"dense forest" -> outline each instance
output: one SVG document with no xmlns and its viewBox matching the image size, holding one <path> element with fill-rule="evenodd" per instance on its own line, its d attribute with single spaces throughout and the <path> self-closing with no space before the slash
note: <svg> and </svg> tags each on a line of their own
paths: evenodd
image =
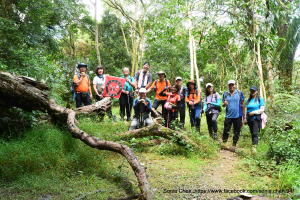
<svg viewBox="0 0 300 200">
<path fill-rule="evenodd" d="M 225 199 L 237 196 L 242 192 L 225 192 L 232 190 L 250 190 L 252 195 L 262 194 L 269 198 L 300 199 L 300 194 L 300 59 L 299 55 L 300 31 L 300 1 L 274 0 L 223 0 L 200 1 L 189 0 L 91 0 L 91 8 L 78 0 L 2 0 L 0 6 L 0 199 L 116 199 L 120 198 L 135 199 Z M 233 129 L 230 133 L 230 143 L 225 144 L 220 140 L 213 140 L 209 135 L 205 114 L 201 115 L 200 134 L 190 126 L 188 108 L 186 112 L 186 123 L 184 128 L 169 129 L 161 126 L 159 121 L 148 127 L 128 132 L 131 123 L 120 120 L 119 100 L 114 98 L 100 102 L 93 98 L 91 108 L 77 109 L 70 88 L 79 63 L 87 63 L 87 73 L 92 80 L 96 76 L 95 68 L 101 64 L 109 76 L 122 77 L 124 67 L 129 68 L 132 77 L 143 68 L 145 62 L 149 62 L 154 82 L 158 77 L 157 72 L 163 70 L 172 85 L 177 77 L 182 77 L 184 87 L 192 78 L 205 100 L 206 83 L 211 83 L 216 91 L 221 95 L 228 90 L 227 81 L 235 79 L 236 89 L 243 92 L 246 101 L 250 95 L 250 86 L 257 86 L 259 96 L 265 101 L 265 112 L 268 117 L 266 125 L 258 134 L 257 152 L 252 151 L 252 137 L 248 126 L 242 126 L 237 147 L 231 147 Z M 222 138 L 226 112 L 221 110 L 218 119 L 218 137 Z M 147 96 L 152 102 L 155 98 L 155 94 L 152 90 Z M 103 116 L 109 109 L 113 116 Z M 97 4 L 103 6 L 102 11 L 97 10 Z M 205 192 L 187 192 L 194 189 Z M 102 112 L 93 112 L 100 108 Z M 94 15 L 89 14 L 92 8 Z"/>
</svg>

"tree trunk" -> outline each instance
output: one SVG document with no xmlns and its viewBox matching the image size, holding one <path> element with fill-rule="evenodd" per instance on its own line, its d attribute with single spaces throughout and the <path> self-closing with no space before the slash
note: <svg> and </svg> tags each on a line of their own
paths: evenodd
<svg viewBox="0 0 300 200">
<path fill-rule="evenodd" d="M 194 63 L 193 48 L 191 34 L 191 30 L 189 30 L 189 36 L 190 52 L 190 61 L 191 65 L 190 69 L 191 69 L 190 75 L 190 79 L 194 80 L 192 79 L 194 79 Z"/>
<path fill-rule="evenodd" d="M 257 63 L 259 71 L 260 81 L 260 96 L 263 97 L 264 101 L 266 101 L 266 94 L 264 82 L 263 77 L 263 73 L 261 60 L 260 47 L 260 38 L 258 39 L 257 48 L 257 55 L 258 53 Z"/>
<path fill-rule="evenodd" d="M 174 61 L 174 57 L 172 53 L 171 59 L 172 73 L 171 80 L 171 84 L 174 80 L 175 82 L 175 70 Z"/>
<path fill-rule="evenodd" d="M 197 65 L 196 49 L 195 44 L 194 36 L 192 36 L 193 52 L 194 64 L 196 75 L 197 87 L 200 89 L 198 89 L 201 94 L 201 92 L 202 91 L 200 85 L 199 73 Z"/>
<path fill-rule="evenodd" d="M 57 119 L 64 123 L 67 123 L 69 131 L 70 131 L 73 137 L 79 139 L 89 146 L 101 150 L 113 151 L 122 155 L 126 158 L 137 178 L 139 187 L 141 191 L 142 195 L 145 199 L 153 199 L 154 196 L 146 175 L 145 168 L 138 161 L 132 150 L 128 146 L 109 141 L 101 140 L 86 133 L 78 128 L 75 124 L 75 119 L 76 111 L 56 105 L 54 100 L 48 100 L 49 94 L 43 90 L 49 90 L 49 87 L 45 84 L 28 77 L 14 75 L 7 72 L 0 72 L 0 106 L 10 107 L 12 106 L 21 108 L 28 111 L 37 110 L 45 112 L 47 111 L 52 117 Z M 98 107 L 103 109 L 103 105 L 99 104 Z M 76 112 L 82 112 L 86 109 L 78 110 Z M 107 102 L 107 99 L 102 103 Z"/>
<path fill-rule="evenodd" d="M 268 81 L 270 100 L 270 106 L 273 110 L 275 107 L 275 99 L 274 95 L 273 82 L 274 82 L 273 79 L 273 68 L 270 60 L 269 59 L 267 67 L 268 73 Z"/>
<path fill-rule="evenodd" d="M 101 65 L 101 61 L 99 48 L 98 41 L 98 32 L 97 17 L 97 0 L 95 0 L 94 6 L 95 8 L 95 46 L 97 55 L 98 65 Z"/>
</svg>

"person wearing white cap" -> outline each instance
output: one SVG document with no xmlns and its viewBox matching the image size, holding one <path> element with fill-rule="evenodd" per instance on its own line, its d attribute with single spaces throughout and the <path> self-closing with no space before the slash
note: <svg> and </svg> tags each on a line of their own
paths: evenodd
<svg viewBox="0 0 300 200">
<path fill-rule="evenodd" d="M 153 124 L 153 122 L 151 118 L 149 116 L 150 111 L 151 113 L 152 104 L 151 100 L 146 97 L 146 90 L 145 88 L 141 88 L 139 91 L 139 97 L 135 99 L 133 103 L 134 113 L 134 117 L 130 126 L 130 129 L 128 130 L 133 130 L 137 128 L 139 126 L 143 126 L 145 122 L 146 127 L 147 126 L 149 126 Z"/>
<path fill-rule="evenodd" d="M 180 89 L 178 93 L 180 95 L 181 101 L 181 106 L 178 112 L 179 112 L 180 116 L 180 128 L 184 130 L 185 120 L 186 109 L 185 98 L 187 90 L 187 88 L 186 87 L 182 85 L 182 78 L 180 77 L 176 77 L 175 81 L 178 86 L 179 84 L 180 88 Z"/>
<path fill-rule="evenodd" d="M 210 137 L 215 140 L 219 139 L 217 137 L 217 131 L 218 129 L 217 124 L 217 120 L 220 110 L 221 105 L 220 96 L 214 89 L 212 84 L 211 83 L 207 83 L 206 86 L 206 91 L 205 98 L 204 107 L 203 111 L 205 112 L 206 118 L 207 123 Z"/>
<path fill-rule="evenodd" d="M 234 128 L 233 145 L 234 146 L 236 146 L 238 139 L 239 141 L 239 136 L 243 120 L 244 120 L 245 113 L 245 109 L 244 96 L 242 92 L 242 91 L 236 89 L 236 85 L 234 80 L 229 80 L 228 82 L 228 86 L 229 90 L 223 93 L 222 106 L 227 108 L 226 109 L 226 114 L 224 124 L 223 138 L 222 138 L 224 143 L 226 143 L 228 139 L 230 130 L 233 123 Z"/>
</svg>

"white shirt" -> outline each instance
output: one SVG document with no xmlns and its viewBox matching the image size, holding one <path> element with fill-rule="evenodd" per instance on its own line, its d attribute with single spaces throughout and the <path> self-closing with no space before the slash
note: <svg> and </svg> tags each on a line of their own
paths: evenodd
<svg viewBox="0 0 300 200">
<path fill-rule="evenodd" d="M 98 76 L 95 76 L 93 80 L 93 84 L 98 84 L 102 86 L 104 85 L 105 81 L 105 75 L 103 75 L 103 78 L 99 78 Z"/>
</svg>

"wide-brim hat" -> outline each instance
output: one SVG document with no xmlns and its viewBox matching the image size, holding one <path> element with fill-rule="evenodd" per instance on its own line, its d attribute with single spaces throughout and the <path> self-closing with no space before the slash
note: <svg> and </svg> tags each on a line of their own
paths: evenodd
<svg viewBox="0 0 300 200">
<path fill-rule="evenodd" d="M 186 84 L 188 88 L 189 83 L 190 84 L 194 84 L 196 87 L 196 84 L 194 80 L 189 80 L 187 84 Z"/>
<path fill-rule="evenodd" d="M 158 71 L 157 74 L 159 75 L 160 74 L 164 74 L 164 75 L 166 79 L 166 73 L 163 71 Z"/>
</svg>

